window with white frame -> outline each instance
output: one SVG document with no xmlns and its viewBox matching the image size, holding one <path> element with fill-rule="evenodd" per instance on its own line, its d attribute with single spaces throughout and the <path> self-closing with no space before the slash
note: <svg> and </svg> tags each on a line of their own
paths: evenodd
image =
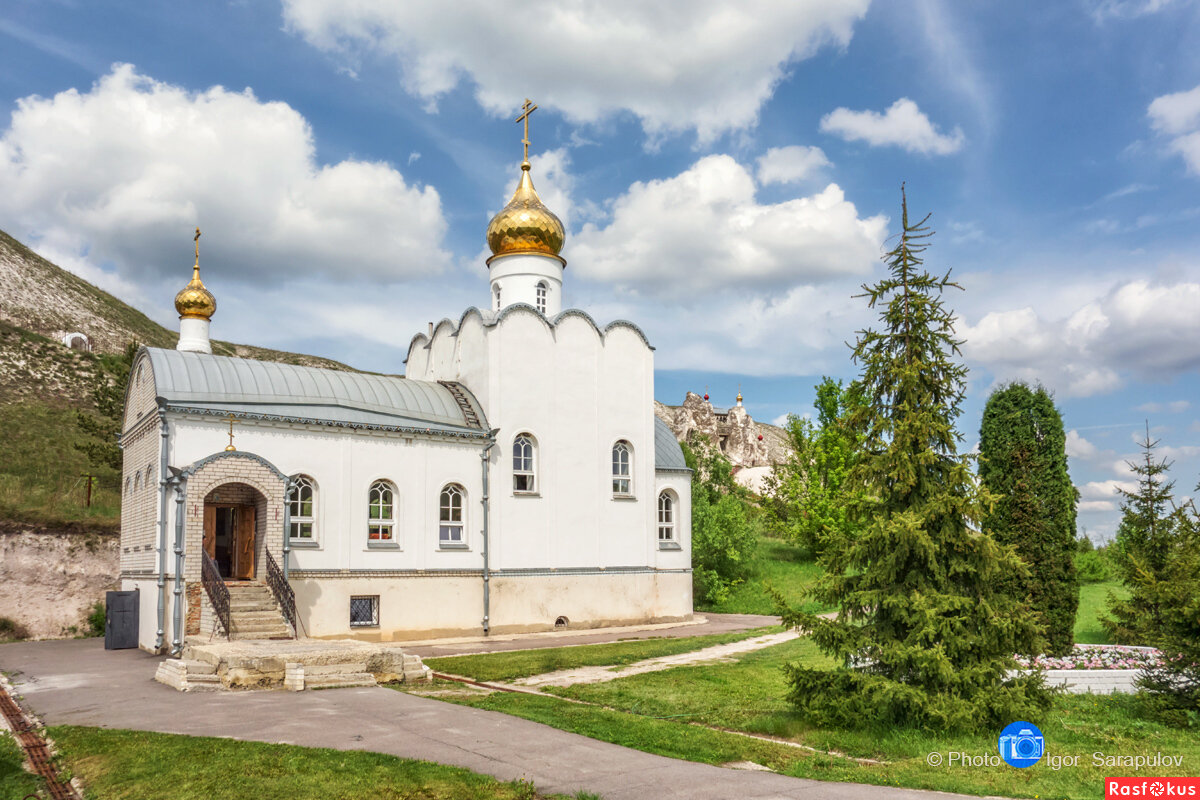
<svg viewBox="0 0 1200 800">
<path fill-rule="evenodd" d="M 377 627 L 379 623 L 379 596 L 351 596 L 350 601 L 350 627 Z"/>
<path fill-rule="evenodd" d="M 450 484 L 442 489 L 440 496 L 439 527 L 439 545 L 445 547 L 453 547 L 465 544 L 463 536 L 464 530 L 464 503 L 465 493 L 461 486 L 454 484 Z"/>
<path fill-rule="evenodd" d="M 369 495 L 369 514 L 368 543 L 390 543 L 395 541 L 394 533 L 395 519 L 395 489 L 389 482 L 381 480 L 373 483 L 370 488 Z"/>
<path fill-rule="evenodd" d="M 623 440 L 617 442 L 612 449 L 612 484 L 614 496 L 628 496 L 632 495 L 631 455 L 632 449 L 629 443 Z"/>
<path fill-rule="evenodd" d="M 670 491 L 664 491 L 658 497 L 658 539 L 660 543 L 675 542 L 675 522 L 676 506 L 674 497 Z"/>
<path fill-rule="evenodd" d="M 315 523 L 315 485 L 312 479 L 305 475 L 297 475 L 292 479 L 293 484 L 288 496 L 289 512 L 289 537 L 294 540 L 310 542 L 314 541 Z"/>
<path fill-rule="evenodd" d="M 547 297 L 548 287 L 545 281 L 539 281 L 536 287 L 536 306 L 538 311 L 545 315 L 547 308 Z"/>
<path fill-rule="evenodd" d="M 515 493 L 532 493 L 536 491 L 535 468 L 535 445 L 532 436 L 523 432 L 514 439 L 513 448 L 513 488 Z"/>
<path fill-rule="evenodd" d="M 494 290 L 495 302 L 495 307 L 498 311 L 501 307 L 501 287 L 497 285 Z"/>
</svg>

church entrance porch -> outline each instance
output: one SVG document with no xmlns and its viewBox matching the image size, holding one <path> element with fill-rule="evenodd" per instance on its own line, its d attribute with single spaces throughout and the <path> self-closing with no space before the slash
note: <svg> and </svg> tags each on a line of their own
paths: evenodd
<svg viewBox="0 0 1200 800">
<path fill-rule="evenodd" d="M 222 579 L 254 580 L 256 563 L 255 554 L 256 537 L 255 524 L 255 507 L 251 505 L 206 504 L 204 510 L 205 518 L 204 547 L 209 557 L 215 561 Z"/>
<path fill-rule="evenodd" d="M 251 581 L 258 577 L 259 552 L 265 530 L 263 517 L 266 511 L 266 499 L 255 489 L 242 483 L 229 483 L 216 487 L 205 497 L 203 512 L 204 517 L 203 548 L 216 565 L 221 578 L 226 580 Z"/>
</svg>

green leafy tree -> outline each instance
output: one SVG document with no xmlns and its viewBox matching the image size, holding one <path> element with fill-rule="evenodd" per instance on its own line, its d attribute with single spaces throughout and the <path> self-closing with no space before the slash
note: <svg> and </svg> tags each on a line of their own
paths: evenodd
<svg viewBox="0 0 1200 800">
<path fill-rule="evenodd" d="M 727 599 L 733 587 L 743 582 L 749 573 L 758 542 L 758 522 L 747 491 L 734 481 L 732 464 L 705 440 L 692 446 L 682 444 L 686 462 L 693 471 L 691 498 L 692 517 L 691 542 L 693 569 L 694 597 L 698 603 L 713 605 Z"/>
<path fill-rule="evenodd" d="M 817 423 L 790 414 L 786 428 L 793 452 L 784 463 L 777 465 L 766 481 L 766 520 L 768 528 L 773 534 L 805 546 L 813 555 L 819 555 L 830 538 L 845 538 L 852 534 L 847 512 L 846 478 L 861 444 L 860 437 L 846 421 L 850 411 L 860 402 L 861 393 L 854 383 L 844 389 L 840 382 L 826 376 L 816 388 Z"/>
<path fill-rule="evenodd" d="M 86 455 L 92 468 L 105 472 L 120 472 L 122 456 L 116 439 L 121 429 L 125 395 L 128 378 L 138 347 L 137 343 L 129 343 L 122 354 L 102 354 L 98 356 L 96 373 L 93 381 L 92 396 L 95 411 L 81 411 L 77 413 L 77 425 L 82 437 L 73 446 Z"/>
<path fill-rule="evenodd" d="M 1168 613 L 1160 606 L 1159 592 L 1150 590 L 1164 579 L 1169 558 L 1183 532 L 1181 527 L 1187 519 L 1174 502 L 1174 481 L 1167 479 L 1172 462 L 1156 458 L 1154 452 L 1160 440 L 1151 440 L 1148 425 L 1146 435 L 1140 446 L 1143 451 L 1141 461 L 1127 463 L 1137 477 L 1137 487 L 1132 491 L 1121 489 L 1123 514 L 1110 555 L 1120 578 L 1130 591 L 1128 598 L 1122 599 L 1110 594 L 1108 605 L 1113 618 L 1100 620 L 1115 642 L 1126 644 L 1155 645 Z"/>
<path fill-rule="evenodd" d="M 1011 574 L 1003 585 L 1019 599 L 1025 599 L 1043 621 L 1048 654 L 1066 655 L 1074 645 L 1074 624 L 1079 601 L 1079 582 L 1075 566 L 1077 493 L 1068 474 L 1065 435 L 1061 417 L 1050 395 L 1041 387 L 1033 389 L 1022 383 L 1013 383 L 992 393 L 983 412 L 980 437 L 979 479 L 995 500 L 982 526 L 998 543 L 1012 545 L 1029 571 Z"/>
<path fill-rule="evenodd" d="M 863 450 L 849 473 L 849 519 L 856 535 L 829 544 L 820 560 L 826 572 L 811 595 L 838 608 L 834 620 L 787 609 L 784 622 L 809 632 L 819 648 L 839 662 L 831 669 L 789 664 L 790 699 L 805 719 L 816 724 L 846 727 L 907 725 L 939 730 L 979 728 L 1034 717 L 1052 698 L 1038 673 L 1009 677 L 1015 654 L 1039 648 L 1038 624 L 1032 613 L 996 587 L 1003 575 L 1025 569 L 1013 553 L 979 530 L 984 500 L 973 476 L 971 458 L 958 453 L 957 419 L 967 370 L 953 359 L 958 352 L 953 313 L 942 304 L 941 293 L 957 284 L 924 271 L 921 257 L 931 235 L 924 222 L 910 225 L 905 201 L 899 243 L 885 256 L 889 275 L 865 290 L 870 308 L 880 307 L 881 330 L 861 331 L 854 349 L 864 400 L 849 420 L 863 438 Z"/>
</svg>

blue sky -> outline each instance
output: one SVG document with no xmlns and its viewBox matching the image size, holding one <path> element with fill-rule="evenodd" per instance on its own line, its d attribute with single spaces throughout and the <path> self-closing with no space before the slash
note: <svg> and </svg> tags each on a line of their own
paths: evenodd
<svg viewBox="0 0 1200 800">
<path fill-rule="evenodd" d="M 176 4 L 7 0 L 0 19 L 0 227 L 174 328 L 171 302 L 191 264 L 191 228 L 201 226 L 203 275 L 220 303 L 212 331 L 218 338 L 322 354 L 365 369 L 399 372 L 412 333 L 488 298 L 483 231 L 516 182 L 520 152 L 516 110 L 527 95 L 539 105 L 532 128 L 535 185 L 567 225 L 565 300 L 603 320 L 626 317 L 641 325 L 657 348 L 657 398 L 677 404 L 689 388 L 728 403 L 741 385 L 751 414 L 766 422 L 811 409 L 812 387 L 823 374 L 852 378 L 846 343 L 873 318 L 852 294 L 882 273 L 879 256 L 899 223 L 899 185 L 905 181 L 913 214 L 933 213 L 932 270 L 952 269 L 966 291 L 951 293 L 972 381 L 961 424 L 966 449 L 975 444 L 982 405 L 996 383 L 1019 377 L 1053 389 L 1070 432 L 1071 473 L 1082 492 L 1080 523 L 1096 539 L 1111 535 L 1118 517 L 1114 486 L 1128 484 L 1134 438 L 1148 419 L 1186 493 L 1200 473 L 1200 136 L 1200 4 L 1192 0 L 1065 0 L 1057 3 L 834 0 L 634 3 L 407 2 L 310 0 Z"/>
</svg>

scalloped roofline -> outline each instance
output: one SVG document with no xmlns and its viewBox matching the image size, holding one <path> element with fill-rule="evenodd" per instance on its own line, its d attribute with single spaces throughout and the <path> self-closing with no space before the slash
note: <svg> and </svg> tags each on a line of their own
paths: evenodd
<svg viewBox="0 0 1200 800">
<path fill-rule="evenodd" d="M 640 327 L 630 321 L 622 319 L 614 320 L 601 328 L 590 314 L 580 309 L 567 309 L 562 311 L 551 320 L 530 304 L 524 303 L 515 303 L 505 307 L 499 312 L 484 311 L 474 306 L 469 307 L 462 313 L 457 324 L 449 318 L 444 318 L 434 326 L 433 339 L 444 326 L 450 326 L 450 336 L 457 336 L 468 316 L 472 314 L 478 317 L 483 327 L 494 327 L 514 313 L 527 312 L 543 322 L 550 330 L 554 330 L 560 322 L 569 317 L 579 317 L 588 322 L 602 342 L 614 328 L 626 328 L 632 330 L 652 352 L 656 350 Z M 432 340 L 428 334 L 419 332 L 411 338 L 407 353 L 411 353 L 418 343 L 423 343 L 427 346 Z"/>
</svg>

